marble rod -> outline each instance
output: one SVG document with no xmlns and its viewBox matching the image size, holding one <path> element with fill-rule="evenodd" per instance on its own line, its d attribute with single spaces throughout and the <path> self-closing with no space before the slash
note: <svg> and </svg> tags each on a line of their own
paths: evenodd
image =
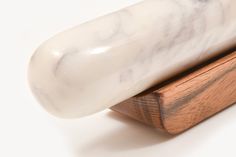
<svg viewBox="0 0 236 157">
<path fill-rule="evenodd" d="M 36 51 L 32 57 L 29 67 L 29 80 L 32 91 L 42 105 L 51 113 L 57 116 L 67 118 L 73 118 L 85 116 L 98 112 L 115 105 L 141 92 L 174 75 L 218 54 L 220 50 L 236 43 L 236 0 L 144 0 L 142 2 L 105 16 L 96 19 L 60 33 L 43 43 Z"/>
</svg>

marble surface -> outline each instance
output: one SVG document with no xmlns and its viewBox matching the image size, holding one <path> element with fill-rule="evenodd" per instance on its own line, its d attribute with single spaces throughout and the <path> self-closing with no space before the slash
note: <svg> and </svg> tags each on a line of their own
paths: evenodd
<svg viewBox="0 0 236 157">
<path fill-rule="evenodd" d="M 172 76 L 177 73 L 213 56 L 220 52 L 219 50 L 236 43 L 236 1 L 232 0 L 163 0 L 146 0 L 137 4 L 103 17 L 91 21 L 61 33 L 48 40 L 37 49 L 31 60 L 29 68 L 29 81 L 33 92 L 42 105 L 50 112 L 55 115 L 66 118 L 71 118 L 85 116 L 103 110 L 139 93 L 161 81 Z"/>
</svg>

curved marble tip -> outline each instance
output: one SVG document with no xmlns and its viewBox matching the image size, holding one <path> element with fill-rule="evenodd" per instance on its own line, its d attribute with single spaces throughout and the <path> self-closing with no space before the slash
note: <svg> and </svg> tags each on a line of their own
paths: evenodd
<svg viewBox="0 0 236 157">
<path fill-rule="evenodd" d="M 50 112 L 58 116 L 68 118 L 79 117 L 95 113 L 110 107 L 143 91 L 161 81 L 204 60 L 217 54 L 219 49 L 235 42 L 236 32 L 236 1 L 230 0 L 205 1 L 195 0 L 146 0 L 142 2 L 106 16 L 97 19 L 61 33 L 50 39 L 40 46 L 36 51 L 31 60 L 29 67 L 29 81 L 33 92 L 42 105 Z"/>
</svg>

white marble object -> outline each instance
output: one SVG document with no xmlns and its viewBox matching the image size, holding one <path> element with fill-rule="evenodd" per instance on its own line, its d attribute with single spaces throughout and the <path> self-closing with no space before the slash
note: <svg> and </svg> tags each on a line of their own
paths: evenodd
<svg viewBox="0 0 236 157">
<path fill-rule="evenodd" d="M 31 60 L 29 68 L 29 80 L 33 92 L 42 105 L 50 112 L 60 117 L 71 118 L 85 116 L 108 108 L 143 91 L 156 84 L 190 67 L 219 53 L 219 50 L 236 43 L 236 0 L 146 0 L 135 5 L 76 27 L 61 33 L 48 40 L 37 49 Z"/>
</svg>

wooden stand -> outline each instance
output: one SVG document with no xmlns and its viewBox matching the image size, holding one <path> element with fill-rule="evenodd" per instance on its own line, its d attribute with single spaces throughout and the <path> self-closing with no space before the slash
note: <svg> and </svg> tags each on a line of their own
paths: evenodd
<svg viewBox="0 0 236 157">
<path fill-rule="evenodd" d="M 204 120 L 228 107 L 236 102 L 236 51 L 235 51 L 223 56 L 219 56 L 206 63 L 205 63 L 167 81 L 141 94 L 127 100 L 111 108 L 113 110 L 137 120 L 141 122 L 163 130 L 171 134 L 178 134 L 190 128 Z"/>
</svg>

